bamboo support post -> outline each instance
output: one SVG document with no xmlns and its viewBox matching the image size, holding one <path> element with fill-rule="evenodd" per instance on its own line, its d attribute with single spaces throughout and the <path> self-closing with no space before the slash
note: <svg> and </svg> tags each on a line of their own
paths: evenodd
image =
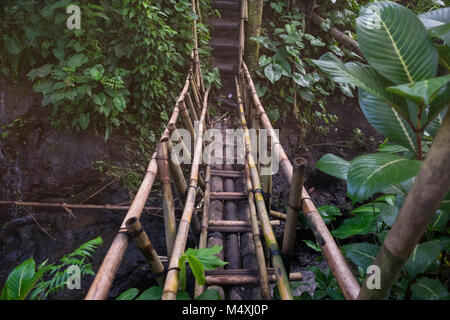
<svg viewBox="0 0 450 320">
<path fill-rule="evenodd" d="M 199 130 L 199 134 L 196 139 L 194 153 L 194 157 L 192 165 L 190 180 L 185 206 L 180 224 L 179 226 L 174 248 L 170 262 L 162 297 L 163 300 L 175 300 L 177 294 L 179 282 L 178 276 L 179 272 L 179 259 L 182 255 L 184 253 L 192 217 L 194 213 L 195 198 L 197 190 L 197 184 L 199 172 L 199 165 L 201 161 L 202 153 L 204 125 L 203 125 L 207 110 L 208 91 L 207 91 L 204 98 L 202 111 L 200 119 Z"/>
<path fill-rule="evenodd" d="M 158 157 L 158 163 L 159 173 L 161 185 L 161 191 L 163 198 L 164 217 L 165 233 L 167 252 L 167 256 L 170 258 L 173 247 L 175 239 L 176 233 L 176 224 L 174 206 L 174 202 L 172 193 L 171 182 L 169 171 L 169 159 L 167 147 L 167 142 L 162 142 L 160 146 L 157 157 Z"/>
<path fill-rule="evenodd" d="M 196 79 L 197 83 L 199 83 L 201 87 L 202 92 L 204 93 L 205 91 L 201 69 L 199 56 L 198 49 L 198 45 L 197 24 L 197 19 L 195 19 L 193 24 L 194 46 L 194 75 Z M 191 0 L 192 10 L 194 14 L 197 14 L 196 5 L 196 0 Z"/>
<path fill-rule="evenodd" d="M 322 251 L 346 299 L 356 299 L 360 290 L 359 284 L 348 265 L 344 257 L 339 249 L 317 210 L 313 202 L 310 198 L 305 188 L 302 189 L 302 209 L 313 231 L 318 239 L 318 243 L 321 244 Z M 268 130 L 269 134 L 273 140 L 273 152 L 275 152 L 281 168 L 289 184 L 292 180 L 292 174 L 293 168 L 275 133 L 272 126 L 256 93 L 256 90 L 245 62 L 242 62 L 242 69 L 247 81 L 253 102 L 257 107 L 260 113 L 260 120 L 263 127 Z"/>
<path fill-rule="evenodd" d="M 186 181 L 181 167 L 180 164 L 174 161 L 172 156 L 171 156 L 173 148 L 172 142 L 169 140 L 167 143 L 168 149 L 168 153 L 169 157 L 168 158 L 170 170 L 173 180 L 176 191 L 176 192 L 184 204 L 186 200 L 187 186 Z"/>
<path fill-rule="evenodd" d="M 304 177 L 306 169 L 307 161 L 301 157 L 294 160 L 293 171 L 293 176 L 290 188 L 288 203 L 288 210 L 287 215 L 282 246 L 282 253 L 285 259 L 285 263 L 288 274 L 289 272 L 291 259 L 294 252 L 296 233 L 296 229 L 298 221 L 298 214 L 301 208 L 301 194 L 304 182 Z"/>
<path fill-rule="evenodd" d="M 186 97 L 185 101 L 188 106 L 190 113 L 192 116 L 192 120 L 194 121 L 198 121 L 198 118 L 197 113 L 190 95 L 189 92 L 188 92 L 185 97 Z"/>
<path fill-rule="evenodd" d="M 270 172 L 270 174 L 268 174 L 262 175 L 262 187 L 265 197 L 266 207 L 269 211 L 269 213 L 271 209 L 272 197 L 272 184 L 273 186 L 272 180 L 272 160 L 268 163 L 270 164 L 263 165 L 264 169 Z M 271 144 L 270 137 L 269 135 L 267 143 L 268 157 L 271 157 Z"/>
<path fill-rule="evenodd" d="M 432 220 L 436 212 L 450 189 L 450 112 L 447 112 L 445 119 L 432 143 L 431 147 L 412 187 L 408 194 L 394 223 L 377 255 L 373 264 L 379 267 L 381 271 L 379 275 L 380 283 L 380 288 L 369 288 L 367 284 L 374 275 L 368 273 L 365 280 L 358 298 L 362 300 L 373 299 L 386 299 L 403 266 L 424 234 L 428 225 Z"/>
<path fill-rule="evenodd" d="M 114 239 L 107 253 L 85 298 L 87 300 L 102 300 L 106 299 L 126 250 L 129 243 L 129 238 L 127 234 L 123 232 L 119 232 Z M 145 176 L 137 193 L 135 198 L 122 223 L 121 230 L 125 230 L 126 228 L 125 222 L 134 217 L 139 219 L 140 217 L 156 177 L 158 168 L 156 159 L 157 153 L 155 152 L 149 165 Z"/>
<path fill-rule="evenodd" d="M 207 223 L 208 226 L 225 227 L 229 226 L 230 227 L 246 227 L 250 228 L 251 226 L 251 222 L 247 221 L 226 220 L 209 220 Z M 270 220 L 270 224 L 273 226 L 279 226 L 280 224 L 280 220 Z M 262 226 L 260 222 L 258 222 L 258 226 Z"/>
<path fill-rule="evenodd" d="M 193 124 L 191 120 L 191 118 L 185 104 L 184 100 L 179 102 L 179 112 L 180 110 L 182 120 L 185 127 L 190 133 L 193 140 L 195 141 L 195 132 Z"/>
<path fill-rule="evenodd" d="M 245 167 L 245 172 L 248 195 L 248 209 L 250 212 L 250 217 L 253 240 L 254 241 L 256 254 L 258 265 L 259 277 L 259 281 L 261 297 L 265 300 L 271 300 L 271 294 L 270 290 L 268 277 L 267 272 L 267 268 L 264 251 L 260 236 L 259 226 L 254 199 L 252 192 L 252 184 L 249 171 L 248 163 L 246 160 Z"/>
<path fill-rule="evenodd" d="M 261 186 L 255 162 L 251 152 L 251 146 L 249 132 L 246 122 L 245 115 L 239 92 L 239 86 L 237 77 L 235 77 L 235 82 L 242 126 L 243 127 L 246 141 L 245 142 L 247 153 L 247 157 L 254 195 L 257 209 L 262 226 L 264 237 L 270 252 L 272 264 L 275 270 L 277 285 L 282 300 L 293 300 L 291 289 L 289 283 L 289 279 L 281 257 L 279 248 L 274 233 L 272 229 L 262 193 Z"/>
<path fill-rule="evenodd" d="M 132 217 L 126 221 L 126 227 L 129 235 L 134 241 L 145 258 L 149 265 L 151 271 L 154 275 L 159 286 L 163 286 L 165 277 L 164 267 L 151 242 L 144 230 L 140 222 L 136 217 Z"/>
<path fill-rule="evenodd" d="M 216 200 L 240 200 L 245 199 L 247 198 L 247 194 L 242 192 L 212 192 L 211 195 L 211 199 Z"/>
<path fill-rule="evenodd" d="M 207 244 L 208 226 L 208 221 L 210 202 L 211 184 L 210 186 L 211 172 L 211 167 L 207 164 L 205 177 L 206 179 L 206 186 L 204 196 L 202 223 L 199 244 L 199 248 L 206 248 Z M 203 293 L 205 286 L 203 285 L 199 285 L 196 280 L 194 292 L 195 297 L 196 297 Z"/>
</svg>

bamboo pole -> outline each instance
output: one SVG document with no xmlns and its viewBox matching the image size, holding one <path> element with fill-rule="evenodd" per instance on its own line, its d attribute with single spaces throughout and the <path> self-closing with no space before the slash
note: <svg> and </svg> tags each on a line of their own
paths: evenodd
<svg viewBox="0 0 450 320">
<path fill-rule="evenodd" d="M 19 201 L 0 201 L 0 205 L 11 205 L 27 207 L 42 207 L 53 208 L 74 209 L 91 209 L 106 210 L 125 211 L 129 210 L 130 206 L 111 205 L 109 204 L 103 205 L 81 204 L 54 203 L 29 202 Z M 163 208 L 150 206 L 151 207 L 145 207 L 142 209 L 149 210 L 159 210 Z M 181 209 L 180 207 L 175 209 Z"/>
<path fill-rule="evenodd" d="M 250 284 L 256 284 L 260 283 L 259 276 L 253 275 L 219 275 L 209 276 L 205 276 L 207 285 L 225 285 L 236 286 Z M 303 279 L 302 274 L 298 272 L 299 273 L 291 273 L 289 277 L 289 281 L 300 281 Z M 268 282 L 276 282 L 277 278 L 275 274 L 268 274 Z"/>
<path fill-rule="evenodd" d="M 206 248 L 207 244 L 208 226 L 208 221 L 210 202 L 211 184 L 210 186 L 211 172 L 211 167 L 207 164 L 206 171 L 206 176 L 205 174 L 206 182 L 205 180 L 206 186 L 204 196 L 203 213 L 202 220 L 202 224 L 199 243 L 199 248 Z M 195 297 L 201 295 L 204 291 L 205 285 L 199 285 L 196 280 L 195 285 L 194 293 Z"/>
<path fill-rule="evenodd" d="M 285 259 L 288 274 L 290 270 L 290 262 L 294 251 L 296 234 L 296 230 L 301 203 L 301 194 L 304 182 L 304 178 L 307 162 L 304 158 L 298 158 L 294 160 L 294 165 L 292 182 L 290 188 L 288 203 L 288 209 L 282 247 L 282 253 Z"/>
<path fill-rule="evenodd" d="M 239 200 L 246 199 L 248 195 L 246 193 L 240 192 L 212 192 L 211 195 L 211 199 L 216 200 Z"/>
<path fill-rule="evenodd" d="M 188 92 L 185 97 L 186 97 L 186 103 L 188 106 L 190 113 L 192 116 L 192 120 L 194 121 L 198 121 L 198 118 L 197 113 L 192 100 L 190 96 L 189 92 Z"/>
<path fill-rule="evenodd" d="M 185 104 L 184 100 L 181 100 L 179 104 L 179 112 L 180 110 L 182 120 L 185 127 L 190 133 L 193 140 L 195 140 L 195 132 L 193 124 L 191 120 L 191 118 Z"/>
<path fill-rule="evenodd" d="M 245 167 L 245 171 L 246 181 L 248 196 L 248 209 L 250 213 L 250 217 L 253 240 L 254 241 L 256 254 L 258 265 L 259 277 L 259 281 L 261 296 L 264 300 L 271 300 L 271 296 L 268 277 L 267 272 L 267 268 L 263 246 L 261 241 L 259 227 L 258 228 L 259 223 L 257 217 L 256 209 L 252 192 L 252 185 L 248 164 L 246 160 Z"/>
<path fill-rule="evenodd" d="M 313 202 L 310 198 L 305 188 L 302 188 L 302 210 L 318 240 L 318 243 L 321 244 L 322 251 L 326 259 L 331 270 L 336 278 L 339 285 L 346 299 L 356 299 L 360 290 L 359 284 L 349 267 L 346 261 L 317 210 Z M 242 69 L 248 84 L 253 102 L 257 107 L 261 115 L 260 119 L 262 126 L 266 129 L 273 140 L 273 152 L 275 152 L 279 162 L 288 183 L 292 182 L 292 166 L 275 133 L 271 124 L 257 95 L 256 90 L 245 62 L 242 65 Z"/>
<path fill-rule="evenodd" d="M 251 227 L 251 222 L 249 221 L 228 220 L 227 220 L 209 220 L 207 223 L 208 226 L 221 226 L 240 227 Z M 273 226 L 277 226 L 281 225 L 280 220 L 270 220 L 270 224 Z M 258 222 L 258 226 L 262 226 L 260 222 Z"/>
<path fill-rule="evenodd" d="M 162 142 L 160 146 L 158 153 L 158 166 L 161 185 L 161 190 L 163 198 L 164 218 L 165 232 L 167 255 L 170 258 L 174 243 L 176 234 L 176 224 L 173 198 L 171 185 L 171 181 L 169 171 L 169 163 L 167 145 L 168 142 Z"/>
<path fill-rule="evenodd" d="M 129 238 L 125 232 L 118 232 L 111 245 L 107 253 L 85 298 L 87 300 L 102 300 L 106 299 L 126 250 L 129 243 Z M 157 153 L 155 152 L 149 165 L 145 176 L 137 193 L 135 198 L 122 223 L 121 230 L 126 230 L 125 222 L 134 217 L 139 219 L 155 180 L 158 168 L 156 159 Z"/>
<path fill-rule="evenodd" d="M 197 24 L 197 19 L 195 19 L 194 22 L 193 26 L 194 44 L 194 54 L 195 76 L 197 81 L 200 85 L 200 86 L 202 93 L 205 93 L 205 89 L 203 79 L 200 62 L 198 49 L 198 45 Z M 192 10 L 195 14 L 197 14 L 196 5 L 196 0 L 191 0 Z M 200 12 L 197 13 L 200 14 Z"/>
<path fill-rule="evenodd" d="M 207 102 L 209 91 L 207 91 L 204 98 L 202 111 L 200 119 L 199 129 L 199 133 L 195 143 L 194 158 L 192 166 L 189 187 L 184 210 L 181 221 L 179 225 L 175 245 L 170 262 L 162 297 L 163 300 L 175 300 L 177 294 L 179 282 L 178 276 L 179 272 L 179 259 L 184 252 L 191 222 L 194 211 L 195 200 L 199 170 L 199 166 L 202 157 L 203 135 L 204 127 L 203 125 L 207 110 Z"/>
<path fill-rule="evenodd" d="M 280 253 L 276 238 L 272 229 L 262 193 L 261 186 L 255 162 L 251 152 L 251 145 L 249 133 L 245 119 L 245 115 L 239 92 L 239 86 L 237 77 L 235 77 L 235 82 L 242 126 L 244 130 L 247 155 L 247 157 L 256 205 L 260 220 L 261 220 L 264 237 L 270 252 L 272 264 L 276 272 L 277 286 L 279 290 L 281 298 L 284 300 L 293 300 L 291 289 L 289 283 L 289 279 L 284 266 Z"/>
<path fill-rule="evenodd" d="M 168 149 L 168 155 L 170 171 L 173 178 L 175 188 L 178 195 L 182 201 L 184 204 L 186 200 L 187 186 L 186 181 L 181 167 L 179 163 L 176 163 L 173 159 L 172 154 L 173 146 L 172 141 L 169 140 L 167 143 Z"/>
<path fill-rule="evenodd" d="M 431 221 L 450 188 L 450 112 L 447 112 L 445 119 L 433 141 L 432 145 L 412 187 L 395 221 L 373 263 L 381 269 L 379 289 L 368 289 L 368 283 L 373 274 L 367 275 L 358 298 L 362 300 L 371 299 L 386 299 L 392 286 L 395 282 L 401 269 L 423 236 L 427 226 Z"/>
<path fill-rule="evenodd" d="M 286 214 L 276 211 L 272 210 L 270 210 L 269 214 L 274 217 L 278 218 L 279 219 L 286 220 L 287 216 Z"/>
<path fill-rule="evenodd" d="M 271 208 L 272 198 L 272 174 L 271 174 L 267 174 L 262 176 L 262 188 L 265 195 L 266 206 L 270 213 Z M 268 138 L 267 144 L 268 156 L 271 156 L 271 146 L 270 135 Z M 263 166 L 266 170 L 271 172 L 272 173 L 272 161 L 270 161 L 269 164 Z"/>
<path fill-rule="evenodd" d="M 163 286 L 165 278 L 164 267 L 151 242 L 144 230 L 140 222 L 136 217 L 132 217 L 126 221 L 126 227 L 129 235 L 134 241 L 145 258 L 149 265 L 151 271 L 154 275 L 159 286 Z"/>
</svg>

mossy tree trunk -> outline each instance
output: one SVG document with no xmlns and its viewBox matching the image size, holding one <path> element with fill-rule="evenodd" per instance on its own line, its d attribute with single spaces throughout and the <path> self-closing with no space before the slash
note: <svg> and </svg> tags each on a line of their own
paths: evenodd
<svg viewBox="0 0 450 320">
<path fill-rule="evenodd" d="M 260 36 L 261 26 L 262 22 L 263 4 L 263 0 L 248 0 L 248 20 L 245 31 L 245 60 L 252 74 L 258 66 L 259 52 L 259 44 L 254 41 L 250 40 L 250 38 Z"/>
</svg>

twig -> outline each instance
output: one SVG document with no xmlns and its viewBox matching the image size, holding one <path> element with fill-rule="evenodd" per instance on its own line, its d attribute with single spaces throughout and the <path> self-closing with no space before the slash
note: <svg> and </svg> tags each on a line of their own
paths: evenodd
<svg viewBox="0 0 450 320">
<path fill-rule="evenodd" d="M 40 229 L 52 239 L 56 241 L 57 239 L 55 238 L 42 227 L 39 223 L 34 217 L 29 210 L 26 209 L 26 207 L 22 208 L 28 213 L 35 222 Z"/>
<path fill-rule="evenodd" d="M 100 189 L 86 199 L 81 202 L 80 204 L 84 204 L 84 203 L 92 198 L 98 194 L 117 181 L 117 178 L 116 178 Z"/>
</svg>

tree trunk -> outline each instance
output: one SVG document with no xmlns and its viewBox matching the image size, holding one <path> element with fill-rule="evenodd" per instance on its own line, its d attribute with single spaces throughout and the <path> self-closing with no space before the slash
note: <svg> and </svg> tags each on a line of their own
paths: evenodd
<svg viewBox="0 0 450 320">
<path fill-rule="evenodd" d="M 450 111 L 446 117 L 419 172 L 415 182 L 404 203 L 399 214 L 385 240 L 374 262 L 381 270 L 380 279 L 380 289 L 368 289 L 368 283 L 373 274 L 368 274 L 357 299 L 386 299 L 392 286 L 396 280 L 399 272 L 423 235 L 428 225 L 448 192 L 450 185 Z"/>
<path fill-rule="evenodd" d="M 245 35 L 245 60 L 251 72 L 254 72 L 258 66 L 259 52 L 259 44 L 254 41 L 250 40 L 251 37 L 256 37 L 260 36 L 261 26 L 262 22 L 263 4 L 263 0 L 248 0 L 248 21 L 246 26 Z"/>
</svg>

